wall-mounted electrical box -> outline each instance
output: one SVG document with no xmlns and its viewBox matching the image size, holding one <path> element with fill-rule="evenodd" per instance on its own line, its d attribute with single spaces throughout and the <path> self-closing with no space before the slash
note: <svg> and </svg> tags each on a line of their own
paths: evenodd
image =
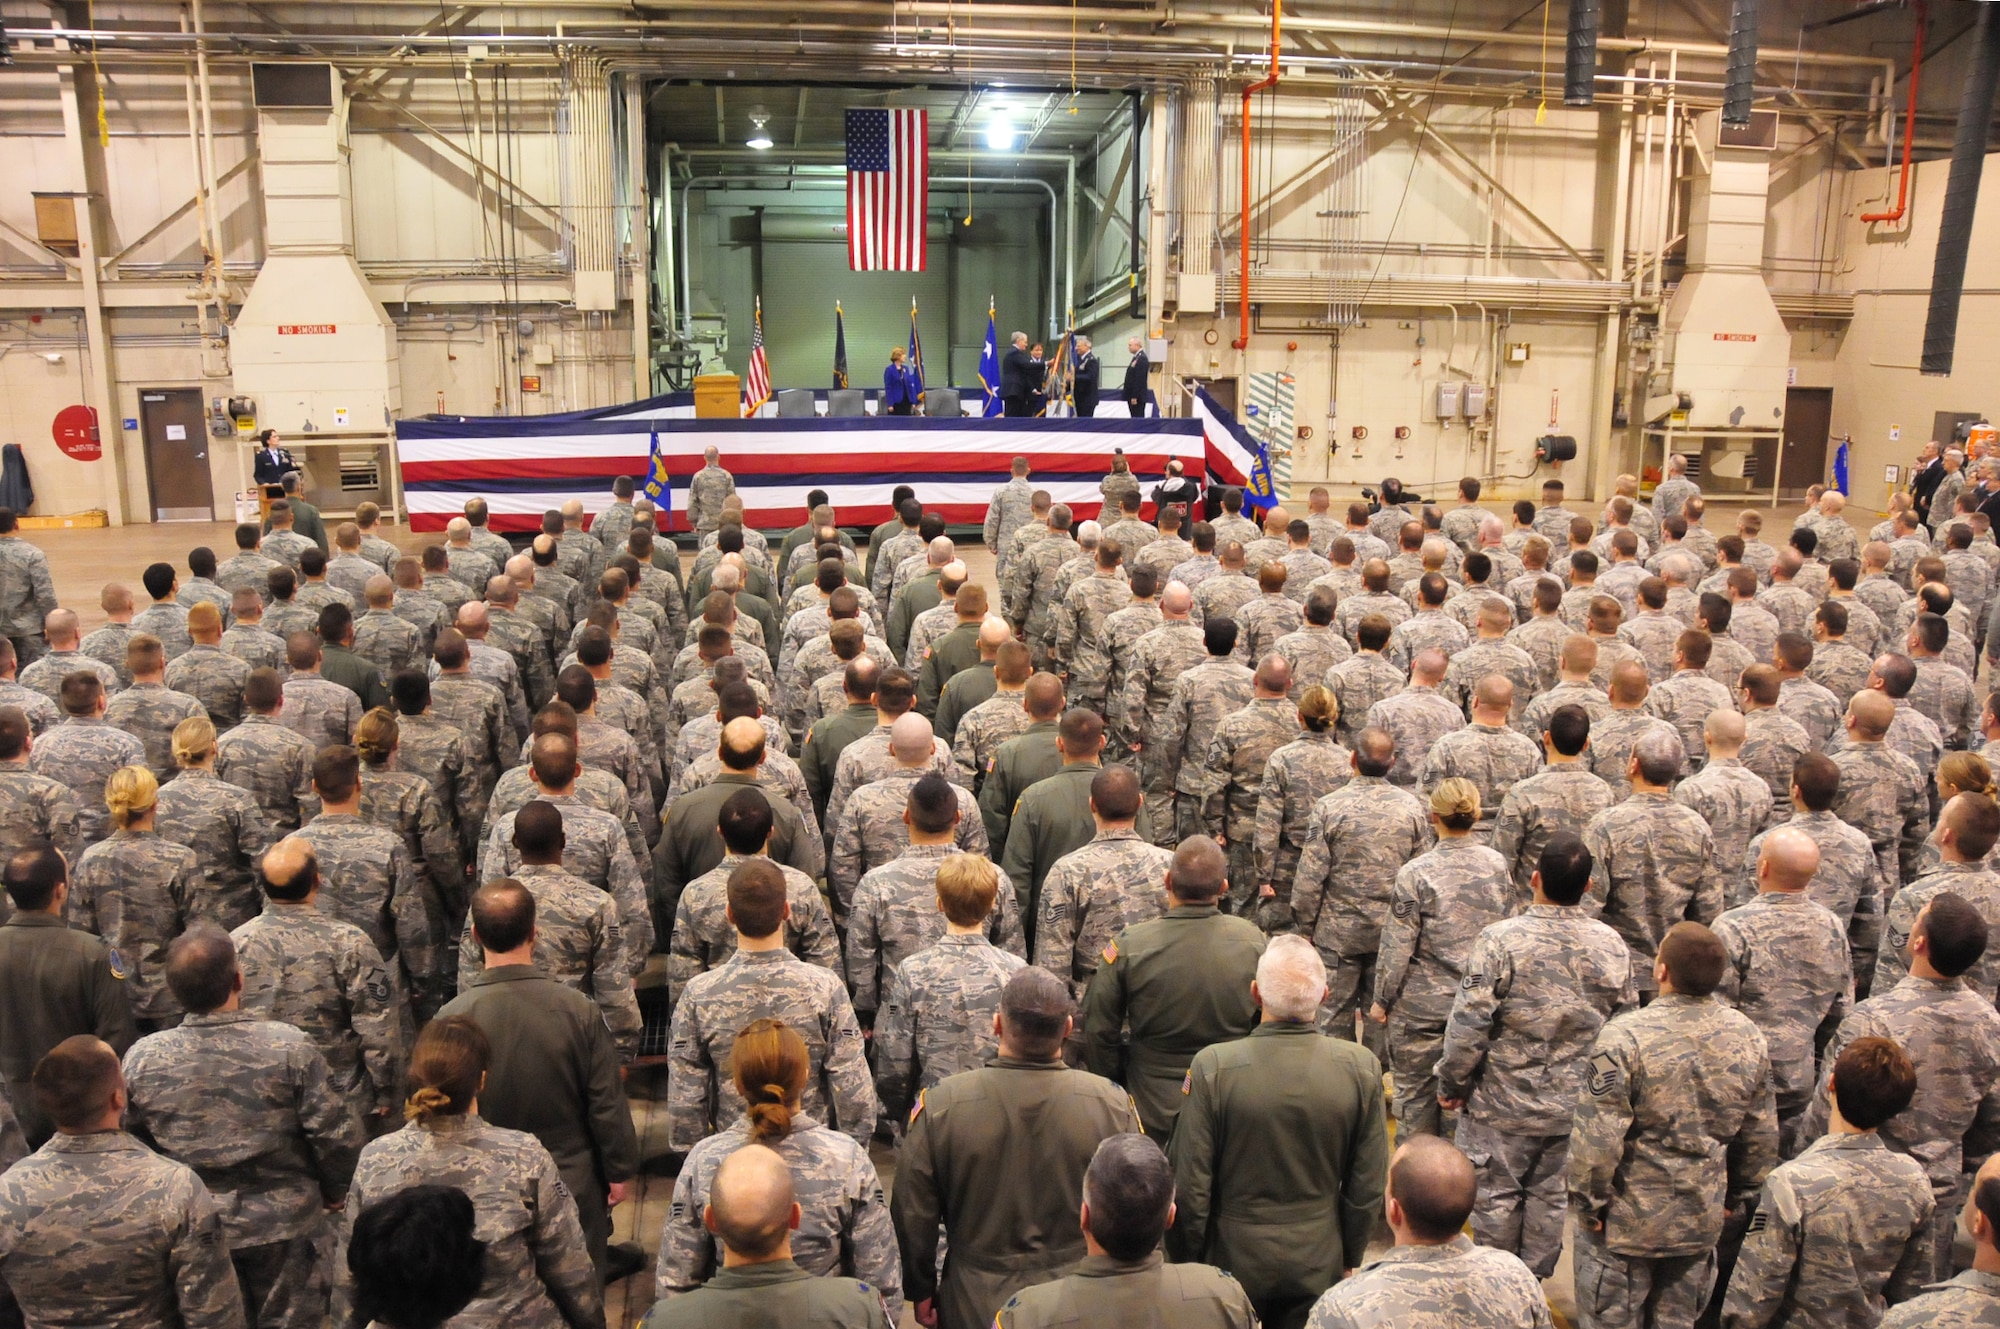
<svg viewBox="0 0 2000 1329">
<path fill-rule="evenodd" d="M 1446 380 L 1435 383 L 1431 403 L 1436 419 L 1443 424 L 1450 425 L 1460 416 L 1464 384 L 1456 380 Z"/>
<path fill-rule="evenodd" d="M 1504 348 L 1504 359 L 1506 363 L 1515 365 L 1524 364 L 1530 360 L 1531 352 L 1531 345 L 1527 343 L 1507 343 Z"/>
<path fill-rule="evenodd" d="M 1463 415 L 1468 421 L 1481 421 L 1487 417 L 1490 407 L 1490 394 L 1487 385 L 1478 383 L 1466 383 L 1463 387 L 1462 401 Z"/>
</svg>

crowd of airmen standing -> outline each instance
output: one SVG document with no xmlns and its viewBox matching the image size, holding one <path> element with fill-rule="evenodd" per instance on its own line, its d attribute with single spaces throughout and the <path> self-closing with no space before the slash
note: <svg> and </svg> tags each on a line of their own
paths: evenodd
<svg viewBox="0 0 2000 1329">
<path fill-rule="evenodd" d="M 644 1258 L 610 1231 L 641 1170 L 624 1076 L 664 1063 L 666 1136 L 680 1164 L 654 1264 L 654 1329 L 778 1322 L 1020 1329 L 1085 1319 L 1184 1326 L 1539 1325 L 1566 1234 L 1585 1326 L 2000 1324 L 2000 875 L 2000 708 L 1973 683 L 1981 653 L 2000 648 L 2000 560 L 1980 485 L 1895 510 L 1863 541 L 1829 490 L 1774 544 L 1754 509 L 1717 537 L 1678 457 L 1646 504 L 1629 475 L 1598 514 L 1567 509 L 1561 482 L 1497 515 L 1467 478 L 1454 505 L 1307 499 L 1306 511 L 1152 502 L 1119 456 L 1087 521 L 1014 466 L 984 521 L 997 597 L 907 486 L 860 548 L 820 493 L 782 538 L 755 530 L 713 450 L 688 490 L 691 566 L 625 478 L 594 520 L 573 500 L 517 550 L 476 499 L 417 555 L 384 538 L 372 505 L 332 530 L 295 491 L 234 541 L 103 588 L 96 631 L 57 603 L 45 556 L 0 512 L 0 932 L 0 1310 L 36 1324 L 603 1326 L 603 1288 Z M 466 1195 L 484 1253 L 470 1277 L 423 1269 L 391 1296 L 392 1230 L 443 1190 Z M 895 1150 L 886 1189 L 868 1148 Z"/>
</svg>

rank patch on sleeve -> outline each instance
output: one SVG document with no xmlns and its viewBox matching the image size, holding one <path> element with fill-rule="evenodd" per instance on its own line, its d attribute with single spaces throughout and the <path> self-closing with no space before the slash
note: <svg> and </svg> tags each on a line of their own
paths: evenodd
<svg viewBox="0 0 2000 1329">
<path fill-rule="evenodd" d="M 1104 949 L 1102 953 L 1103 963 L 1108 964 L 1114 963 L 1117 959 L 1119 954 L 1117 944 L 1114 938 Z"/>
<path fill-rule="evenodd" d="M 921 1091 L 910 1113 L 909 1123 L 913 1124 L 925 1109 L 925 1093 Z"/>
<path fill-rule="evenodd" d="M 1598 1053 L 1589 1060 L 1589 1089 L 1593 1096 L 1604 1096 L 1609 1094 L 1619 1079 L 1619 1067 L 1616 1059 L 1608 1053 Z"/>
</svg>

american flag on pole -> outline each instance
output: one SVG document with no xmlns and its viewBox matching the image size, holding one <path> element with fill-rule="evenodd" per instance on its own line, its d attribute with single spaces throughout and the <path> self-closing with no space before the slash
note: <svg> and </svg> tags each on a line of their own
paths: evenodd
<svg viewBox="0 0 2000 1329">
<path fill-rule="evenodd" d="M 761 296 L 755 301 L 753 338 L 745 390 L 745 417 L 753 416 L 759 408 L 769 400 L 771 395 L 770 377 L 761 322 Z"/>
<path fill-rule="evenodd" d="M 924 271 L 926 263 L 926 220 L 928 181 L 928 142 L 927 111 L 921 109 L 861 108 L 846 111 L 847 213 L 850 267 L 854 271 Z"/>
</svg>

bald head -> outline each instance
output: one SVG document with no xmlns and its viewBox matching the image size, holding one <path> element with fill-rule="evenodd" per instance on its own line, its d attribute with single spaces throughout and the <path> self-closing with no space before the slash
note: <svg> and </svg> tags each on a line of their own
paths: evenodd
<svg viewBox="0 0 2000 1329">
<path fill-rule="evenodd" d="M 486 601 L 492 605 L 505 607 L 514 605 L 518 599 L 518 589 L 510 577 L 499 575 L 489 579 L 485 589 Z"/>
<path fill-rule="evenodd" d="M 713 1177 L 702 1220 L 731 1254 L 752 1263 L 784 1258 L 791 1232 L 801 1218 L 789 1169 L 779 1154 L 762 1144 L 749 1144 L 728 1155 Z"/>
<path fill-rule="evenodd" d="M 900 766 L 909 767 L 924 764 L 933 754 L 933 728 L 930 721 L 912 710 L 897 718 L 890 728 L 890 751 Z"/>
<path fill-rule="evenodd" d="M 1704 740 L 1710 757 L 1726 758 L 1737 756 L 1745 740 L 1746 722 L 1742 714 L 1732 709 L 1716 709 L 1706 717 L 1703 727 Z"/>
<path fill-rule="evenodd" d="M 1433 686 L 1442 681 L 1448 668 L 1448 658 L 1443 650 L 1435 648 L 1428 648 L 1418 653 L 1412 664 L 1413 681 Z"/>
<path fill-rule="evenodd" d="M 1475 716 L 1482 723 L 1494 724 L 1503 723 L 1510 714 L 1514 703 L 1515 689 L 1513 682 L 1503 674 L 1489 674 L 1479 679 L 1474 688 L 1473 705 Z"/>
<path fill-rule="evenodd" d="M 292 901 L 304 899 L 317 884 L 317 868 L 316 853 L 310 841 L 297 835 L 284 838 L 265 854 L 259 865 L 266 892 L 273 899 Z"/>
<path fill-rule="evenodd" d="M 1282 656 L 1273 654 L 1265 656 L 1256 669 L 1253 682 L 1257 696 L 1269 698 L 1286 696 L 1292 686 L 1293 672 L 1290 662 Z"/>
<path fill-rule="evenodd" d="M 1781 825 L 1765 835 L 1756 866 L 1756 874 L 1761 890 L 1796 893 L 1804 890 L 1818 870 L 1821 854 L 1818 844 L 1807 832 L 1795 826 Z"/>
<path fill-rule="evenodd" d="M 1611 675 L 1610 696 L 1614 707 L 1633 708 L 1644 702 L 1649 690 L 1649 679 L 1645 666 L 1640 662 L 1628 660 L 1614 666 Z"/>
<path fill-rule="evenodd" d="M 982 659 L 992 659 L 996 657 L 1001 647 L 1012 638 L 1011 629 L 1004 619 L 989 617 L 983 621 L 977 637 L 977 643 Z"/>
<path fill-rule="evenodd" d="M 454 545 L 464 545 L 470 542 L 471 525 L 463 516 L 451 518 L 447 523 L 446 532 L 448 542 Z"/>
<path fill-rule="evenodd" d="M 1398 1244 L 1444 1244 L 1457 1236 L 1472 1212 L 1476 1197 L 1476 1178 L 1470 1159 L 1453 1144 L 1440 1137 L 1420 1134 L 1407 1137 L 1390 1158 L 1387 1183 L 1390 1223 Z"/>
<path fill-rule="evenodd" d="M 44 621 L 44 633 L 51 647 L 65 650 L 74 648 L 78 638 L 79 620 L 74 611 L 59 608 L 47 614 Z"/>
<path fill-rule="evenodd" d="M 1061 680 L 1052 673 L 1043 672 L 1034 674 L 1027 682 L 1023 704 L 1031 719 L 1037 722 L 1056 721 L 1062 713 L 1065 701 L 1065 692 Z"/>
<path fill-rule="evenodd" d="M 728 594 L 736 594 L 743 589 L 743 576 L 739 567 L 722 561 L 714 570 L 711 581 L 711 590 Z"/>
<path fill-rule="evenodd" d="M 519 586 L 532 586 L 534 579 L 535 562 L 530 554 L 522 553 L 510 557 L 506 562 L 503 569 L 504 573 Z"/>
<path fill-rule="evenodd" d="M 927 547 L 926 556 L 928 565 L 941 570 L 956 559 L 955 543 L 948 537 L 940 536 L 932 540 Z"/>
<path fill-rule="evenodd" d="M 1394 762 L 1394 740 L 1386 730 L 1371 727 L 1363 730 L 1357 739 L 1353 751 L 1356 768 L 1364 776 L 1382 777 L 1387 775 Z"/>
<path fill-rule="evenodd" d="M 1191 610 L 1193 602 L 1192 590 L 1183 583 L 1178 581 L 1170 581 L 1161 595 L 1161 612 L 1165 617 L 1178 619 L 1187 617 Z"/>
<path fill-rule="evenodd" d="M 456 621 L 458 629 L 463 636 L 473 640 L 483 639 L 490 625 L 490 616 L 486 602 L 473 600 L 461 604 Z"/>
<path fill-rule="evenodd" d="M 1850 700 L 1847 713 L 1849 727 L 1858 741 L 1879 741 L 1885 735 L 1895 716 L 1894 702 L 1881 692 L 1866 690 L 1858 693 Z"/>
</svg>

